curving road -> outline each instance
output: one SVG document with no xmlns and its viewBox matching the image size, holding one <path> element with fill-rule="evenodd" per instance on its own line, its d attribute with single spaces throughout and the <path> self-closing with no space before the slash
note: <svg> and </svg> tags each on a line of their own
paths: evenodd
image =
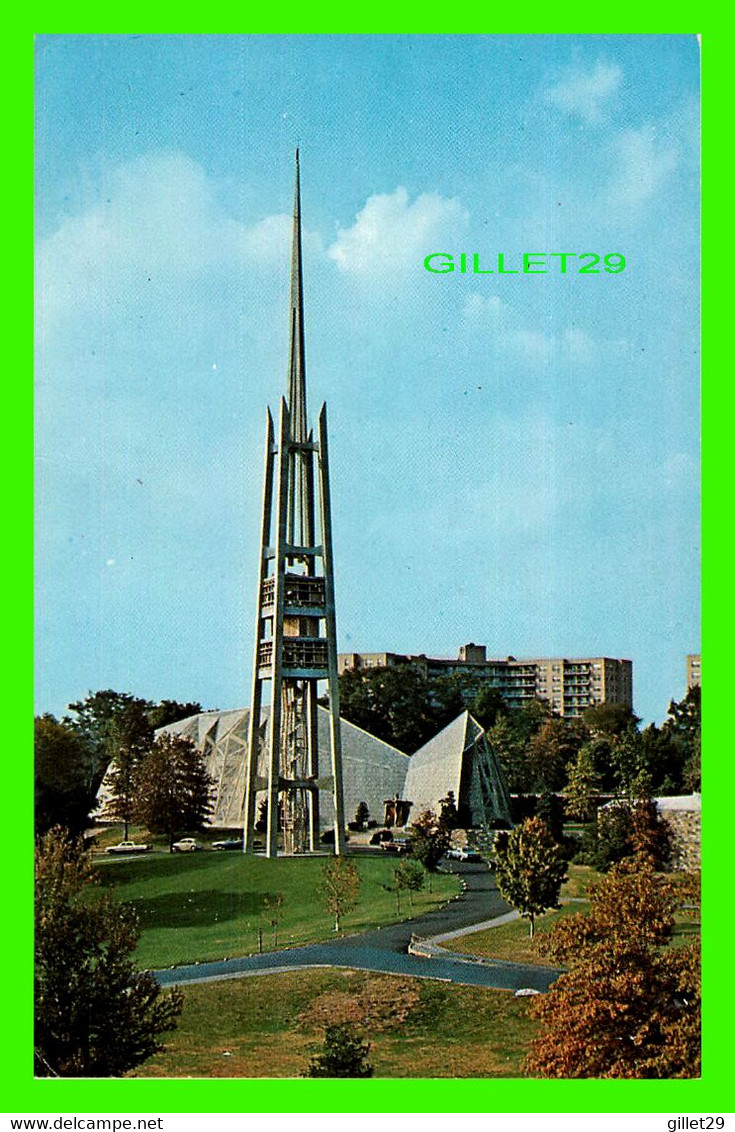
<svg viewBox="0 0 735 1132">
<path fill-rule="evenodd" d="M 492 874 L 484 864 L 452 862 L 452 869 L 461 876 L 464 887 L 462 894 L 440 908 L 411 920 L 325 942 L 245 957 L 193 964 L 152 972 L 161 985 L 178 985 L 280 972 L 307 967 L 338 967 L 431 978 L 498 989 L 518 990 L 527 988 L 542 992 L 558 977 L 562 969 L 494 960 L 481 960 L 442 951 L 437 945 L 440 940 L 465 934 L 465 929 L 480 928 L 515 917 L 498 893 Z M 417 938 L 421 940 L 421 949 L 430 953 L 431 957 L 408 954 L 409 944 Z"/>
</svg>

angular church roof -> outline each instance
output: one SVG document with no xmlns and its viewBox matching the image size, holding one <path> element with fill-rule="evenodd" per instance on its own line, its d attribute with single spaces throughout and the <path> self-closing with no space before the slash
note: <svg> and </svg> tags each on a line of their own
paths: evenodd
<svg viewBox="0 0 735 1132">
<path fill-rule="evenodd" d="M 441 801 L 451 789 L 459 809 L 468 815 L 473 825 L 487 824 L 495 819 L 510 822 L 510 800 L 501 770 L 486 741 L 484 731 L 468 711 L 464 712 L 411 756 L 404 790 L 406 799 L 412 802 L 412 818 L 427 809 L 439 813 Z"/>
<path fill-rule="evenodd" d="M 204 712 L 169 725 L 159 731 L 191 738 L 204 757 L 208 771 L 216 783 L 215 808 L 209 823 L 219 827 L 233 827 L 242 825 L 248 724 L 250 709 Z M 346 818 L 350 820 L 360 801 L 366 802 L 373 818 L 382 821 L 384 799 L 403 792 L 409 756 L 342 718 L 341 727 L 345 812 Z M 329 712 L 320 706 L 317 713 L 321 776 L 329 775 Z M 332 800 L 325 792 L 320 799 L 320 823 L 324 828 L 333 822 Z M 266 775 L 265 748 L 261 746 L 257 775 L 264 781 Z M 261 713 L 261 733 L 263 737 L 270 708 L 264 707 Z"/>
</svg>

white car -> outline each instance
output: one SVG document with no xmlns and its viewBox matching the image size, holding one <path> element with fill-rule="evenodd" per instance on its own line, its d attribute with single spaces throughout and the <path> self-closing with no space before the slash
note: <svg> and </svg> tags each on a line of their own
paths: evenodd
<svg viewBox="0 0 735 1132">
<path fill-rule="evenodd" d="M 203 846 L 193 838 L 185 838 L 175 842 L 172 846 L 172 852 L 194 852 L 202 850 Z"/>
<path fill-rule="evenodd" d="M 448 857 L 462 861 L 477 861 L 481 860 L 480 854 L 471 849 L 466 847 L 450 848 L 446 855 Z"/>
<path fill-rule="evenodd" d="M 109 854 L 137 854 L 150 851 L 152 845 L 135 843 L 131 841 L 124 841 L 116 845 L 107 847 L 105 852 Z"/>
</svg>

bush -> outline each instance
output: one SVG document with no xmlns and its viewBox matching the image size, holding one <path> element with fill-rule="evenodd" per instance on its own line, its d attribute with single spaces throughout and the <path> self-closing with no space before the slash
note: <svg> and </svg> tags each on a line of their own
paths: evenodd
<svg viewBox="0 0 735 1132">
<path fill-rule="evenodd" d="M 370 1045 L 362 1039 L 354 1026 L 348 1023 L 327 1026 L 324 1044 L 321 1051 L 313 1056 L 304 1076 L 312 1078 L 368 1078 L 373 1076 L 373 1069 L 368 1060 Z"/>
</svg>

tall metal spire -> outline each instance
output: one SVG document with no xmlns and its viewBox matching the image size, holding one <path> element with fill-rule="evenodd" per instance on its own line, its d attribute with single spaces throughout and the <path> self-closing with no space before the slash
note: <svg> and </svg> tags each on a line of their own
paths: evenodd
<svg viewBox="0 0 735 1132">
<path fill-rule="evenodd" d="M 295 153 L 295 190 L 293 216 L 290 298 L 290 333 L 288 407 L 291 418 L 294 439 L 301 443 L 306 440 L 307 417 L 303 287 L 303 274 L 301 220 L 299 154 L 298 147 Z"/>
<path fill-rule="evenodd" d="M 266 855 L 277 856 L 280 830 L 284 852 L 291 853 L 318 850 L 320 829 L 320 795 L 331 795 L 335 854 L 344 851 L 344 819 L 337 655 L 326 408 L 321 407 L 316 438 L 307 425 L 299 158 L 297 149 L 290 292 L 290 334 L 288 400 L 282 398 L 278 432 L 268 412 L 253 677 L 244 802 L 244 851 L 254 851 L 256 793 L 266 791 Z M 320 750 L 317 705 L 319 681 L 328 682 L 330 775 Z M 271 685 L 268 727 L 261 764 L 261 710 L 265 685 Z"/>
</svg>

